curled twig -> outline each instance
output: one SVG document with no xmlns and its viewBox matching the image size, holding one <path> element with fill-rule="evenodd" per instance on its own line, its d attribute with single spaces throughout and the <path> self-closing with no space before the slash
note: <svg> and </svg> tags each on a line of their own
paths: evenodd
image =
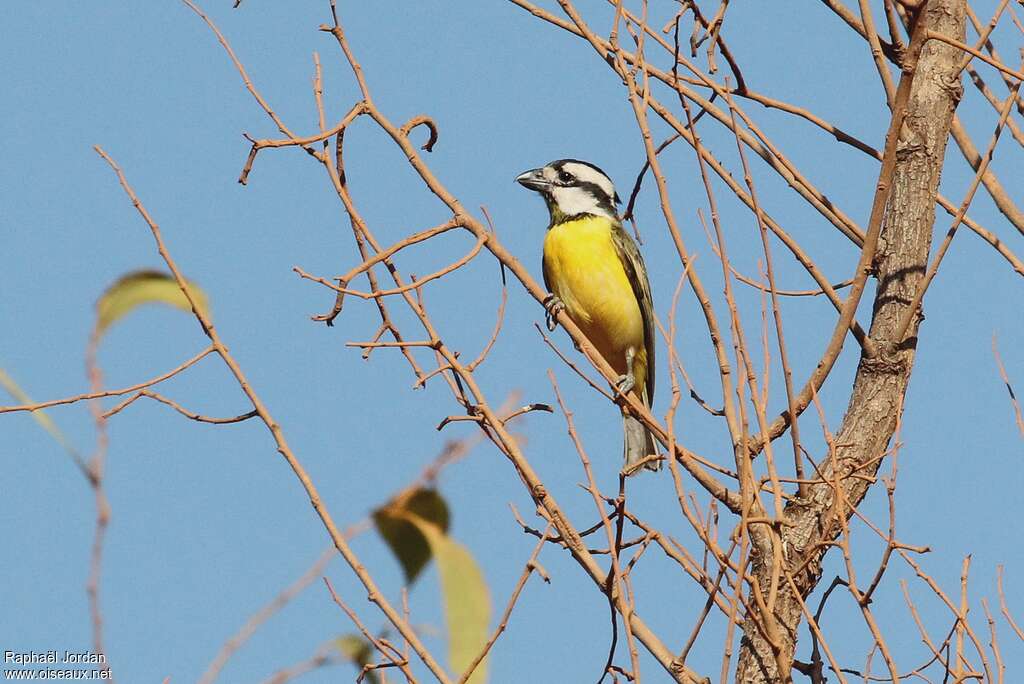
<svg viewBox="0 0 1024 684">
<path fill-rule="evenodd" d="M 429 137 L 426 143 L 421 146 L 421 149 L 428 152 L 432 152 L 434 146 L 438 140 L 438 130 L 435 122 L 428 115 L 417 115 L 408 120 L 399 130 L 403 136 L 408 137 L 412 130 L 419 126 L 424 126 L 428 128 L 429 132 Z"/>
</svg>

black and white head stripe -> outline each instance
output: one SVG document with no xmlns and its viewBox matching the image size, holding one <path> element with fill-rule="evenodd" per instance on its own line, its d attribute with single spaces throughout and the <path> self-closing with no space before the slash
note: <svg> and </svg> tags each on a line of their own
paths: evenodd
<svg viewBox="0 0 1024 684">
<path fill-rule="evenodd" d="M 619 201 L 612 182 L 600 168 L 590 163 L 573 159 L 562 159 L 550 163 L 543 168 L 543 176 L 550 184 L 547 193 L 550 197 L 550 201 L 561 215 L 567 218 L 583 214 L 591 214 L 605 216 L 612 219 L 616 218 L 615 204 Z"/>
<path fill-rule="evenodd" d="M 558 172 L 566 174 L 566 178 L 572 176 L 575 180 L 575 184 L 579 186 L 593 185 L 598 190 L 616 204 L 620 202 L 612 182 L 600 168 L 591 163 L 573 159 L 564 159 L 553 162 L 548 165 Z"/>
</svg>

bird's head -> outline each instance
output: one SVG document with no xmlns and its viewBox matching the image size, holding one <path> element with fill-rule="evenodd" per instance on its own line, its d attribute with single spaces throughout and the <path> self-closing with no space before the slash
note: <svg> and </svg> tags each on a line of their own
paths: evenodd
<svg viewBox="0 0 1024 684">
<path fill-rule="evenodd" d="M 519 175 L 515 180 L 525 187 L 541 194 L 547 204 L 553 225 L 583 214 L 591 214 L 617 220 L 615 206 L 619 201 L 612 182 L 601 169 L 590 163 L 572 159 L 561 159 Z"/>
</svg>

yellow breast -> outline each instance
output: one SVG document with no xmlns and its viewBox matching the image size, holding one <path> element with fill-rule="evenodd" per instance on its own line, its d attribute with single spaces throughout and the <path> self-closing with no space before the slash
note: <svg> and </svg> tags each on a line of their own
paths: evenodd
<svg viewBox="0 0 1024 684">
<path fill-rule="evenodd" d="M 544 271 L 551 290 L 565 303 L 567 312 L 617 372 L 625 373 L 625 352 L 631 346 L 639 356 L 644 355 L 644 328 L 640 307 L 612 240 L 613 224 L 607 218 L 586 217 L 554 226 L 548 231 L 544 244 Z M 637 378 L 639 387 L 643 386 L 643 377 Z"/>
</svg>

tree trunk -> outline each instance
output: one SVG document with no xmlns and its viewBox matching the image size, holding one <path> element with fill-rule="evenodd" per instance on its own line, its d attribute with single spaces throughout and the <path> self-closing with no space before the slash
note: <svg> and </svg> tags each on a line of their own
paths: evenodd
<svg viewBox="0 0 1024 684">
<path fill-rule="evenodd" d="M 873 318 L 869 334 L 879 352 L 872 358 L 861 355 L 847 411 L 835 439 L 836 453 L 825 461 L 821 471 L 830 482 L 838 476 L 846 500 L 841 515 L 848 520 L 851 508 L 861 502 L 869 486 L 865 479 L 844 477 L 857 467 L 863 475 L 874 475 L 895 431 L 913 364 L 921 316 L 915 316 L 904 340 L 896 339 L 900 322 L 917 292 L 927 267 L 935 213 L 935 201 L 953 114 L 962 91 L 960 76 L 961 51 L 932 39 L 921 48 L 896 149 L 896 164 L 874 265 L 878 286 L 873 305 Z M 791 571 L 802 598 L 808 596 L 820 580 L 822 560 L 830 542 L 842 534 L 843 522 L 833 507 L 834 493 L 831 485 L 811 485 L 807 500 L 789 502 L 784 514 L 792 526 L 782 527 L 783 564 Z M 738 684 L 764 684 L 790 681 L 791 671 L 779 672 L 778 662 L 792 663 L 798 629 L 803 619 L 802 607 L 783 576 L 773 612 L 778 631 L 777 653 L 755 624 L 765 622 L 752 595 L 748 603 L 753 608 L 745 622 L 736 677 Z M 913 32 L 928 30 L 964 40 L 965 0 L 929 0 L 921 11 Z M 760 546 L 749 571 L 765 597 L 772 580 L 772 547 Z M 835 87 L 843 87 L 838 74 Z"/>
</svg>

